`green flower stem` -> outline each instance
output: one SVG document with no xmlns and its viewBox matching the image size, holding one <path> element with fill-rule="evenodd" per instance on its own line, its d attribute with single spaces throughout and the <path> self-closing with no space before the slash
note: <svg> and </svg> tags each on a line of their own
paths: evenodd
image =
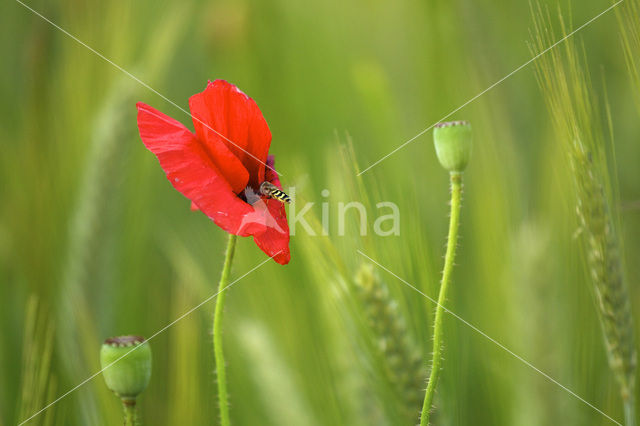
<svg viewBox="0 0 640 426">
<path fill-rule="evenodd" d="M 127 400 L 123 400 L 124 412 L 124 426 L 135 426 L 137 420 L 136 405 L 135 400 L 133 401 Z"/>
<path fill-rule="evenodd" d="M 219 284 L 219 292 L 217 298 L 214 316 L 213 327 L 213 334 L 214 352 L 217 374 L 218 396 L 220 415 L 220 421 L 222 426 L 229 426 L 230 424 L 227 386 L 224 355 L 223 349 L 222 324 L 224 304 L 226 293 L 225 289 L 228 282 L 237 239 L 237 235 L 229 234 L 228 244 L 226 251 L 225 260 Z"/>
<path fill-rule="evenodd" d="M 462 187 L 462 173 L 458 172 L 450 172 L 451 188 L 451 210 L 449 227 L 445 260 L 435 317 L 433 344 L 433 361 L 422 410 L 420 425 L 425 426 L 429 424 L 429 416 L 441 368 L 442 339 L 443 327 L 444 304 L 446 300 L 447 291 L 454 264 L 455 255 L 459 225 Z"/>
</svg>

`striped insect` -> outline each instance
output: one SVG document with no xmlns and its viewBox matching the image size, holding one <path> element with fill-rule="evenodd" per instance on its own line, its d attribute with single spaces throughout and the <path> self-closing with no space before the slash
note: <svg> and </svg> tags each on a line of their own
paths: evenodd
<svg viewBox="0 0 640 426">
<path fill-rule="evenodd" d="M 291 198 L 284 192 L 278 188 L 273 184 L 269 182 L 265 181 L 260 186 L 260 193 L 264 196 L 275 199 L 283 203 L 287 203 L 287 204 L 291 202 Z"/>
</svg>

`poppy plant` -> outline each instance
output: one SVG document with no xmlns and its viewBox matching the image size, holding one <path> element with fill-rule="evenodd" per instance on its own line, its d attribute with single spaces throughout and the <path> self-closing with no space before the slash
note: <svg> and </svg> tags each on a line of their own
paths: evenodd
<svg viewBox="0 0 640 426">
<path fill-rule="evenodd" d="M 172 185 L 192 202 L 192 208 L 201 211 L 228 233 L 240 236 L 252 236 L 258 247 L 280 264 L 286 264 L 290 261 L 289 240 L 289 231 L 284 204 L 280 201 L 260 195 L 260 184 L 267 181 L 281 189 L 278 175 L 274 168 L 273 156 L 268 155 L 271 139 L 270 130 L 257 104 L 234 85 L 222 80 L 210 81 L 204 91 L 190 97 L 189 102 L 195 133 L 176 120 L 141 102 L 137 104 L 139 132 L 144 145 L 155 154 Z"/>
<path fill-rule="evenodd" d="M 237 236 L 252 236 L 258 247 L 277 262 L 284 265 L 290 261 L 289 231 L 284 204 L 261 191 L 265 183 L 282 190 L 279 178 L 274 168 L 274 158 L 268 154 L 271 140 L 270 130 L 257 104 L 234 85 L 222 80 L 210 81 L 203 92 L 191 96 L 189 102 L 195 133 L 176 120 L 143 103 L 138 103 L 138 126 L 143 143 L 157 158 L 172 185 L 191 201 L 192 209 L 201 211 L 230 234 L 219 284 L 213 321 L 213 346 L 217 372 L 218 397 L 221 425 L 230 425 L 222 331 L 223 309 Z"/>
</svg>

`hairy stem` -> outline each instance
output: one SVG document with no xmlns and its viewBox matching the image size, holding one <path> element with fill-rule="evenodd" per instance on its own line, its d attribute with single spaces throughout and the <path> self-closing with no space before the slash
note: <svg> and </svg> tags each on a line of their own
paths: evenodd
<svg viewBox="0 0 640 426">
<path fill-rule="evenodd" d="M 222 426 L 230 426 L 226 373 L 222 339 L 222 325 L 224 304 L 226 293 L 226 288 L 229 278 L 232 261 L 234 254 L 237 236 L 229 233 L 228 243 L 225 256 L 225 260 L 220 280 L 214 315 L 213 328 L 213 332 L 214 354 L 217 374 L 218 396 L 220 415 L 220 421 Z"/>
<path fill-rule="evenodd" d="M 135 426 L 137 421 L 136 404 L 135 400 L 132 401 L 128 400 L 123 400 L 124 414 L 124 426 Z"/>
<path fill-rule="evenodd" d="M 452 271 L 453 270 L 459 224 L 461 202 L 462 184 L 462 173 L 451 172 L 450 176 L 451 180 L 451 210 L 449 227 L 445 260 L 435 317 L 434 327 L 433 348 L 433 357 L 432 366 L 424 400 L 420 421 L 420 426 L 425 426 L 429 424 L 429 417 L 434 395 L 438 380 L 441 367 L 442 355 L 442 342 L 444 305 Z"/>
</svg>

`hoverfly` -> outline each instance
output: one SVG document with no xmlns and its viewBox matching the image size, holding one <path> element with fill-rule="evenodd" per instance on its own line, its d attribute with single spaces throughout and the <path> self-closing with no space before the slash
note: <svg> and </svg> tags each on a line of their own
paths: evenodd
<svg viewBox="0 0 640 426">
<path fill-rule="evenodd" d="M 259 190 L 261 194 L 269 198 L 275 199 L 283 203 L 290 203 L 291 199 L 286 193 L 279 189 L 273 184 L 269 182 L 265 181 L 260 186 Z"/>
</svg>

